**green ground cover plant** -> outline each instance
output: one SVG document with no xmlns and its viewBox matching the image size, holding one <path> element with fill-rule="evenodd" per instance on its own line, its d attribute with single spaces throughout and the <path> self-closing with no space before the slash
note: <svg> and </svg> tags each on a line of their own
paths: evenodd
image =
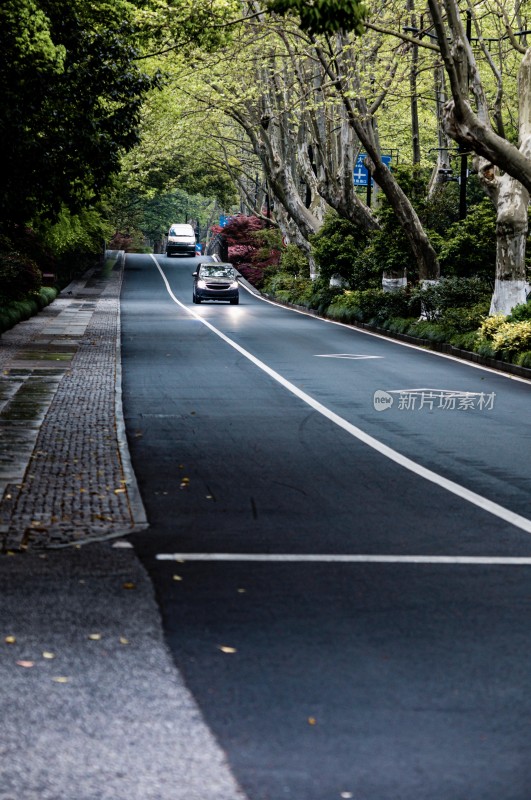
<svg viewBox="0 0 531 800">
<path fill-rule="evenodd" d="M 19 300 L 0 298 L 0 334 L 8 330 L 20 322 L 28 319 L 50 304 L 56 297 L 58 293 L 57 289 L 53 287 L 41 287 L 38 291 L 27 297 Z"/>
</svg>

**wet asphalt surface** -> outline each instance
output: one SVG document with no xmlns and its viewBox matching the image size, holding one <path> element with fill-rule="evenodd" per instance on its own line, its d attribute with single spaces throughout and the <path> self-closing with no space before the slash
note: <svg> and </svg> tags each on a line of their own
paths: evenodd
<svg viewBox="0 0 531 800">
<path fill-rule="evenodd" d="M 152 258 L 128 255 L 122 297 L 122 354 L 124 411 L 131 456 L 151 528 L 131 539 L 153 581 L 172 655 L 250 800 L 354 798 L 358 800 L 500 800 L 528 800 L 531 775 L 530 744 L 531 566 L 472 563 L 339 563 L 317 558 L 314 562 L 186 560 L 186 554 L 325 555 L 531 557 L 530 533 L 384 457 L 294 395 L 190 313 L 190 309 L 303 392 L 367 434 L 424 467 L 526 518 L 529 510 L 529 384 L 272 306 L 242 292 L 240 306 L 191 303 L 193 259 L 158 259 L 180 307 L 170 297 Z M 474 409 L 430 407 L 425 391 L 473 393 Z M 373 398 L 378 389 L 396 398 L 389 411 L 377 412 Z M 399 391 L 421 390 L 414 408 L 400 407 Z M 157 554 L 176 554 L 180 561 L 158 561 Z"/>
</svg>

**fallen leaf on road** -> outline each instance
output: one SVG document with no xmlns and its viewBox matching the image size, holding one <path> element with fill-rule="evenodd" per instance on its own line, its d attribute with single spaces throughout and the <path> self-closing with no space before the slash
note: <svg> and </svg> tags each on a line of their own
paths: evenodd
<svg viewBox="0 0 531 800">
<path fill-rule="evenodd" d="M 184 579 L 181 576 L 174 574 L 172 577 L 173 580 L 176 581 L 181 581 Z"/>
<path fill-rule="evenodd" d="M 132 582 L 125 582 L 122 586 L 122 588 L 126 589 L 131 590 L 136 588 L 136 585 Z"/>
<path fill-rule="evenodd" d="M 311 725 L 316 725 L 316 718 L 315 718 L 311 716 L 309 717 L 308 718 L 308 723 Z"/>
<path fill-rule="evenodd" d="M 130 644 L 129 640 L 125 637 L 121 636 L 119 640 L 120 644 L 125 645 L 126 645 Z"/>
<path fill-rule="evenodd" d="M 6 644 L 12 644 L 16 643 L 16 637 L 12 635 L 7 635 L 4 640 Z"/>
<path fill-rule="evenodd" d="M 52 678 L 52 681 L 63 684 L 67 683 L 71 680 L 69 677 L 63 676 L 57 676 Z"/>
<path fill-rule="evenodd" d="M 30 668 L 34 666 L 34 662 L 33 661 L 25 660 L 19 660 L 15 663 L 18 665 L 24 668 Z"/>
<path fill-rule="evenodd" d="M 92 633 L 88 635 L 88 638 L 91 640 L 97 641 L 101 640 L 102 636 L 100 633 Z"/>
<path fill-rule="evenodd" d="M 114 494 L 125 493 L 126 491 L 126 489 L 124 488 L 119 488 L 114 490 Z"/>
<path fill-rule="evenodd" d="M 237 653 L 237 649 L 229 646 L 220 646 L 219 648 L 221 652 L 229 654 Z"/>
<path fill-rule="evenodd" d="M 49 660 L 53 659 L 55 658 L 55 654 L 51 652 L 47 651 L 44 651 L 42 654 L 43 658 Z"/>
</svg>

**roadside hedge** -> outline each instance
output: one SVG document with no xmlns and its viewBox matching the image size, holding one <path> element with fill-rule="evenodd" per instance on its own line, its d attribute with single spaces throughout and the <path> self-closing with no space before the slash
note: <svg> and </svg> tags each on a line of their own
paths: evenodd
<svg viewBox="0 0 531 800">
<path fill-rule="evenodd" d="M 41 287 L 39 291 L 21 300 L 4 300 L 0 301 L 0 334 L 10 329 L 20 322 L 29 319 L 52 302 L 56 297 L 58 293 L 57 289 L 50 287 Z"/>
</svg>

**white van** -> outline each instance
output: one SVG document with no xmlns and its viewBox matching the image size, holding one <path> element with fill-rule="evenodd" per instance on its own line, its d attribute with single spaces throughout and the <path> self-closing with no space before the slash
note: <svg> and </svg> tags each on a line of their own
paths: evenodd
<svg viewBox="0 0 531 800">
<path fill-rule="evenodd" d="M 196 239 L 193 227 L 189 224 L 173 224 L 169 230 L 166 248 L 166 254 L 168 257 L 181 254 L 186 255 L 195 256 Z"/>
</svg>

